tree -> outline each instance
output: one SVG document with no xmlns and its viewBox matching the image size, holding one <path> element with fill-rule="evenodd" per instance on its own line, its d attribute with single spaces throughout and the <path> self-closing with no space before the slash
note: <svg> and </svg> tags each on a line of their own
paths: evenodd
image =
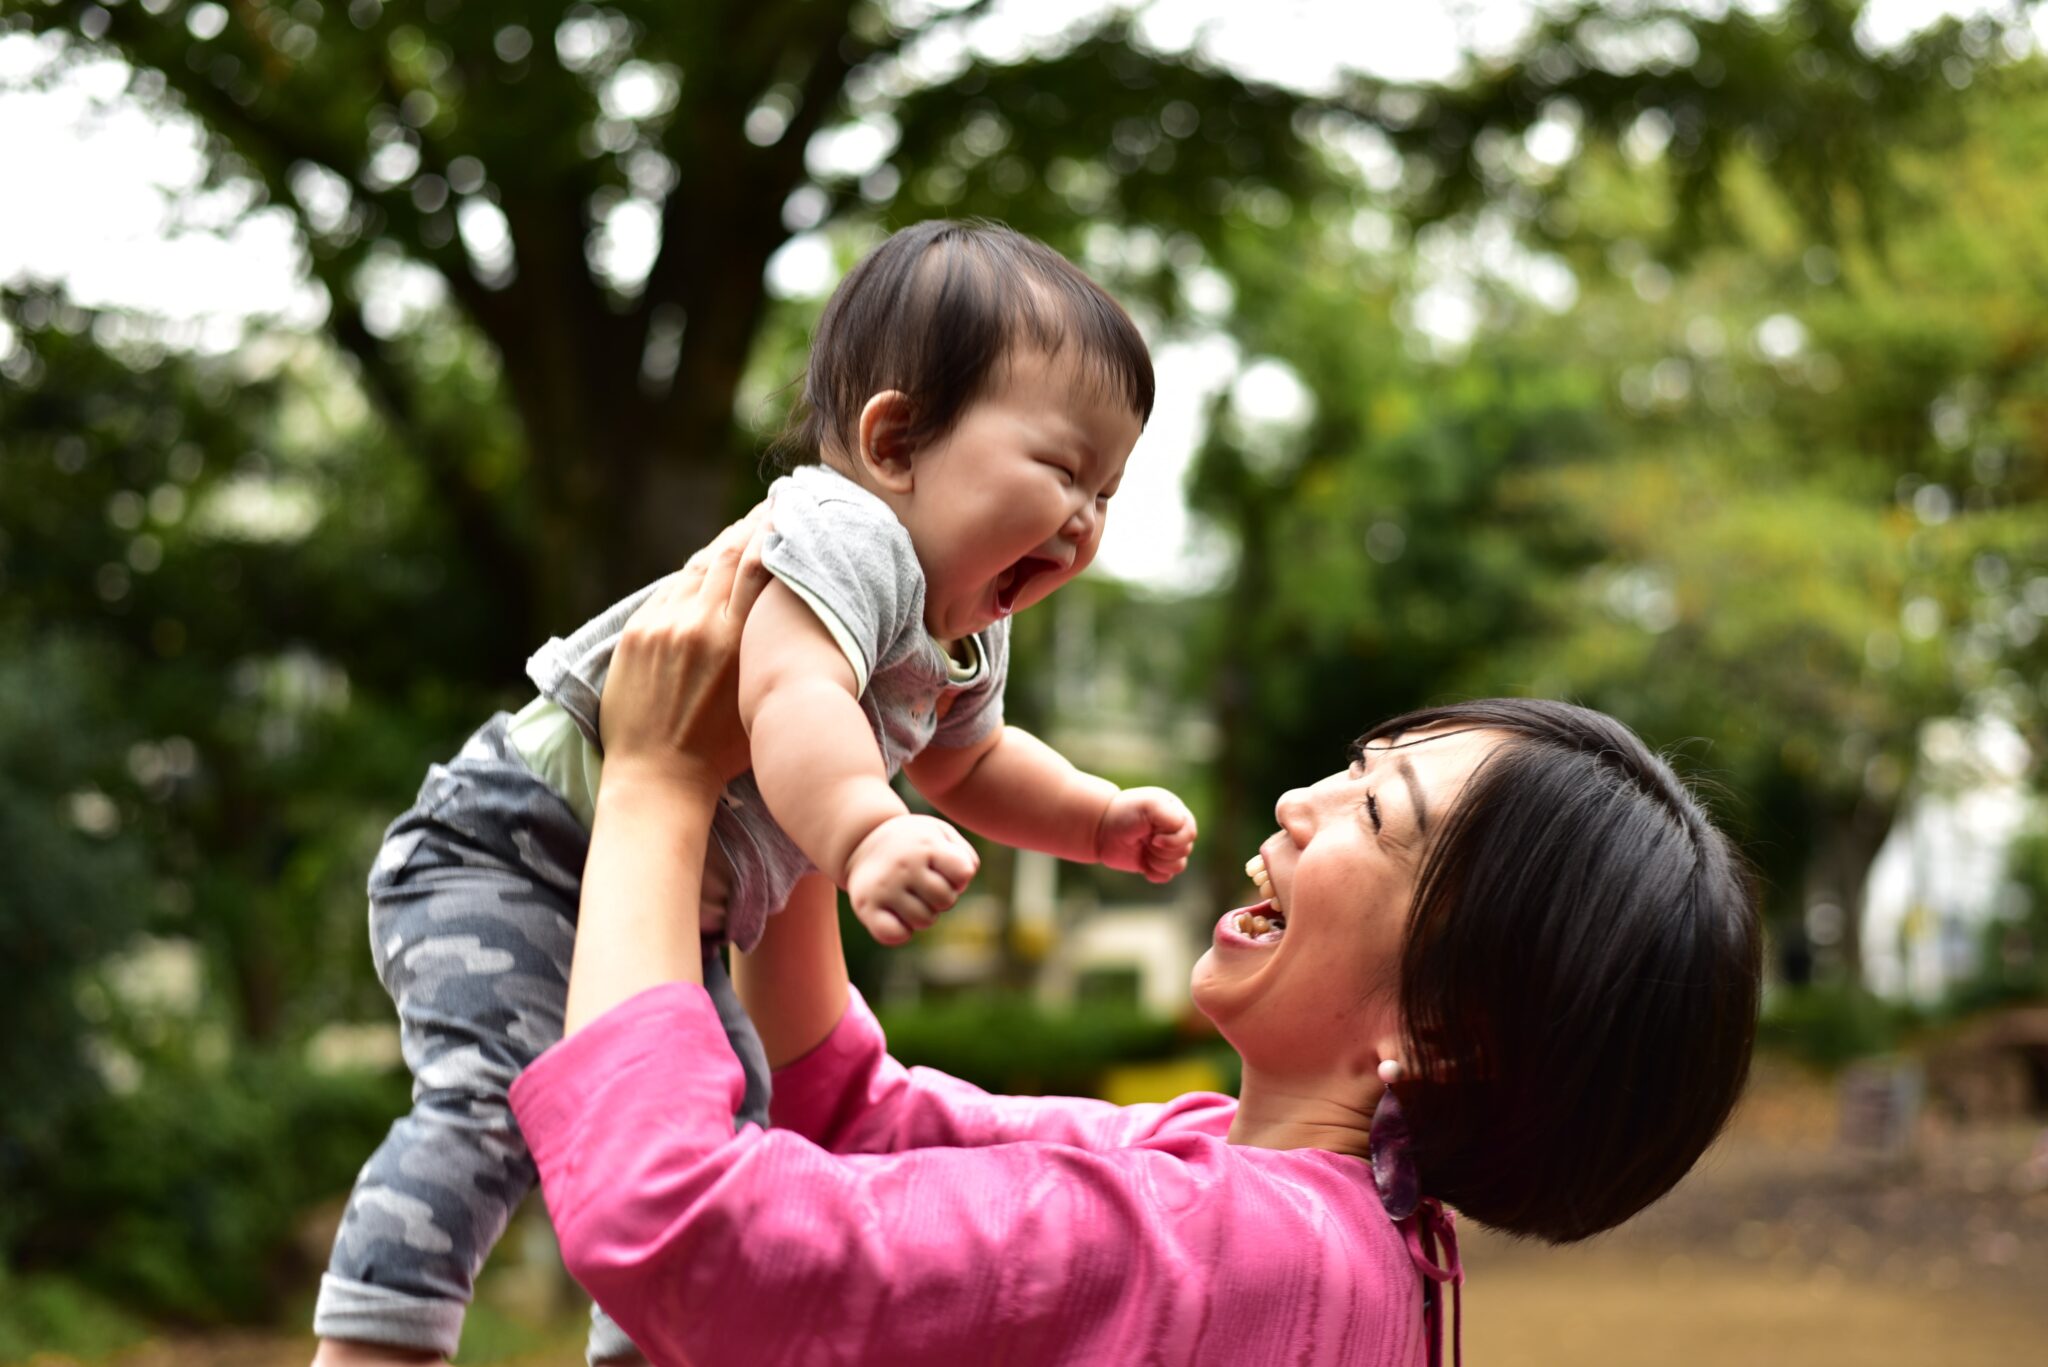
<svg viewBox="0 0 2048 1367">
<path fill-rule="evenodd" d="M 1414 207 L 1435 215 L 1500 190 L 1503 151 L 1537 120 L 1573 110 L 1593 140 L 1663 117 L 1687 203 L 1709 204 L 1716 169 L 1731 147 L 1767 144 L 1804 210 L 1825 222 L 1875 189 L 1875 149 L 1924 104 L 1939 62 L 1966 60 L 1961 25 L 1944 25 L 1897 54 L 1863 51 L 1847 0 L 1801 0 L 1783 22 L 1649 6 L 1617 18 L 1586 5 L 1541 24 L 1523 52 L 1442 90 L 1359 80 L 1323 99 L 1243 80 L 1197 54 L 1150 51 L 1114 11 L 1017 62 L 969 54 L 943 75 L 913 57 L 935 35 L 963 36 L 990 7 L 841 0 L 651 4 L 298 3 L 12 3 L 9 25 L 69 35 L 75 53 L 114 52 L 135 68 L 135 92 L 187 110 L 207 127 L 212 171 L 293 217 L 330 304 L 326 329 L 434 492 L 467 560 L 483 568 L 523 640 L 566 623 L 673 565 L 732 508 L 747 440 L 733 416 L 739 384 L 771 306 L 762 268 L 793 232 L 826 223 L 899 222 L 936 211 L 993 214 L 1072 249 L 1089 223 L 1154 226 L 1211 244 L 1230 216 L 1268 216 L 1320 189 L 1347 190 L 1326 173 L 1326 137 L 1345 128 L 1391 139 L 1404 158 Z M 508 487 L 478 479 L 468 425 L 433 405 L 401 325 L 372 309 L 374 269 L 402 261 L 428 268 L 496 365 L 496 404 L 515 417 L 521 460 Z M 858 124 L 895 141 L 862 175 L 818 157 L 822 141 Z M 1170 269 L 1158 261 L 1118 282 L 1171 304 Z M 607 244 L 636 224 L 658 243 L 643 269 Z"/>
<path fill-rule="evenodd" d="M 1224 416 L 1203 456 L 1201 503 L 1243 546 L 1215 664 L 1220 710 L 1255 794 L 1292 779 L 1264 758 L 1335 741 L 1375 716 L 1443 698 L 1501 692 L 1573 697 L 1618 714 L 1713 784 L 1713 799 L 1761 863 L 1780 940 L 1802 957 L 1807 909 L 1824 903 L 1853 914 L 1869 864 L 1912 786 L 1924 719 L 1992 709 L 2040 732 L 2040 617 L 2048 602 L 2048 520 L 2041 512 L 2039 242 L 2029 157 L 2044 108 L 2039 61 L 2000 67 L 1945 111 L 1942 151 L 1905 144 L 1883 173 L 1895 192 L 1882 237 L 1820 242 L 1777 192 L 1768 164 L 1740 155 L 1724 166 L 1722 229 L 1703 239 L 1669 234 L 1683 219 L 1639 154 L 1591 154 L 1545 194 L 1579 215 L 1568 235 L 1532 204 L 1523 231 L 1575 267 L 1575 302 L 1554 316 L 1511 288 L 1491 292 L 1469 349 L 1448 360 L 1415 361 L 1391 320 L 1387 292 L 1410 288 L 1405 257 L 1357 251 L 1343 232 L 1307 228 L 1239 301 L 1234 335 L 1293 368 L 1314 398 L 1300 430 L 1260 431 Z M 1859 952 L 1849 914 L 1829 955 L 1853 976 Z"/>
</svg>

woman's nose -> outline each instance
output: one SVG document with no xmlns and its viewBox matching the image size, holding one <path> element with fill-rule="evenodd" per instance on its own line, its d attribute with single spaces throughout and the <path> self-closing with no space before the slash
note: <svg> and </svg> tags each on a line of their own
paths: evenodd
<svg viewBox="0 0 2048 1367">
<path fill-rule="evenodd" d="M 1314 804 L 1311 790 L 1304 788 L 1294 788 L 1283 793 L 1276 803 L 1275 810 L 1276 822 L 1285 833 L 1298 844 L 1305 844 L 1314 830 Z"/>
</svg>

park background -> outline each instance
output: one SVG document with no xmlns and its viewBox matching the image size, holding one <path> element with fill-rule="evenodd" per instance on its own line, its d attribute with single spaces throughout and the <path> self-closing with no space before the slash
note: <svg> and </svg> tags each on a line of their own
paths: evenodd
<svg viewBox="0 0 2048 1367">
<path fill-rule="evenodd" d="M 2013 1362 L 2047 1351 L 2048 1026 L 2048 836 L 2038 792 L 2048 707 L 2048 57 L 2030 9 L 1817 0 L 1661 5 L 765 0 L 722 2 L 3 0 L 0 21 L 0 1361 L 294 1362 L 340 1196 L 406 1095 L 364 936 L 363 883 L 381 828 L 481 717 L 523 701 L 526 653 L 680 559 L 755 495 L 819 306 L 844 269 L 891 228 L 932 216 L 989 216 L 1045 238 L 1127 300 L 1159 357 L 1162 405 L 1115 506 L 1101 568 L 1020 620 L 1011 714 L 1118 779 L 1176 784 L 1202 819 L 1198 866 L 1171 889 L 990 851 L 972 900 L 911 950 L 849 948 L 901 1051 L 998 1087 L 1135 1095 L 1230 1081 L 1222 1050 L 1184 1008 L 1185 967 L 1269 826 L 1274 796 L 1339 764 L 1347 739 L 1398 709 L 1495 692 L 1564 696 L 1616 712 L 1695 779 L 1759 866 L 1773 953 L 1758 1084 L 1730 1139 L 1669 1202 L 1589 1248 L 1547 1253 L 1470 1235 L 1467 1327 L 1477 1362 Z M 581 1336 L 534 1202 L 487 1274 L 462 1361 L 574 1361 Z"/>
</svg>

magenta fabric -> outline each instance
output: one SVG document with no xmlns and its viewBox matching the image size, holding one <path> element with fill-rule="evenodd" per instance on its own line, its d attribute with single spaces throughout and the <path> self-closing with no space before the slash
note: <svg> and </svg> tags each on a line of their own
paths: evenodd
<svg viewBox="0 0 2048 1367">
<path fill-rule="evenodd" d="M 1001 1097 L 886 1056 L 881 1029 L 858 996 L 833 1034 L 811 1054 L 774 1074 L 773 1130 L 730 1127 L 743 1082 L 708 996 L 696 985 L 674 984 L 645 992 L 544 1053 L 515 1084 L 511 1097 L 571 1271 L 657 1364 L 1229 1363 L 1417 1367 L 1440 1356 L 1424 1318 L 1424 1279 L 1461 1281 L 1453 1241 L 1445 1268 L 1433 1264 L 1449 1218 L 1430 1208 L 1399 1228 L 1385 1215 L 1367 1162 L 1317 1150 L 1274 1151 L 1225 1143 L 1235 1101 L 1208 1093 L 1132 1108 L 1079 1099 Z"/>
</svg>

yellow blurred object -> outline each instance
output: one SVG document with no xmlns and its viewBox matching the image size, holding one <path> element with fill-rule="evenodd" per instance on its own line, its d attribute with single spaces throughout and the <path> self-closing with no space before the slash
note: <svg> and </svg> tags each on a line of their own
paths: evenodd
<svg viewBox="0 0 2048 1367">
<path fill-rule="evenodd" d="M 1049 954 L 1056 938 L 1052 926 L 1019 921 L 1013 924 L 1010 930 L 1010 942 L 1013 952 L 1025 961 L 1033 963 L 1042 962 Z"/>
<path fill-rule="evenodd" d="M 1101 1086 L 1102 1098 L 1118 1105 L 1168 1101 L 1189 1092 L 1223 1090 L 1224 1080 L 1212 1061 L 1201 1058 L 1188 1058 L 1157 1063 L 1120 1065 L 1104 1070 Z"/>
</svg>

